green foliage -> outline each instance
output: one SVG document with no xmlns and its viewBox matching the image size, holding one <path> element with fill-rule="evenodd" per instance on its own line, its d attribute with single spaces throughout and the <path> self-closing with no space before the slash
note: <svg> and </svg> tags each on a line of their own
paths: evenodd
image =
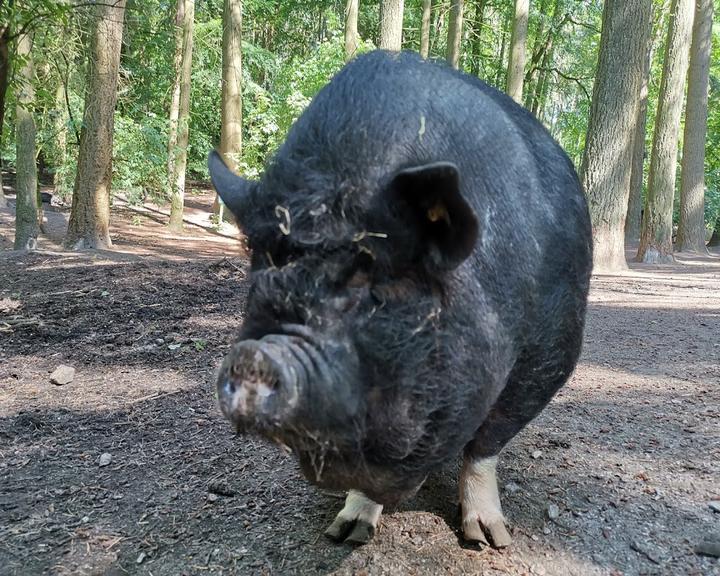
<svg viewBox="0 0 720 576">
<path fill-rule="evenodd" d="M 319 45 L 306 59 L 295 58 L 282 65 L 275 83 L 277 89 L 273 95 L 271 104 L 267 112 L 264 132 L 269 136 L 266 148 L 268 152 L 274 151 L 280 144 L 292 124 L 299 116 L 315 95 L 345 63 L 344 39 L 338 36 Z M 373 48 L 372 44 L 362 41 L 357 52 L 362 53 Z"/>
<path fill-rule="evenodd" d="M 128 116 L 116 115 L 113 149 L 113 189 L 124 191 L 130 203 L 140 203 L 148 196 L 154 199 L 162 199 L 167 186 L 167 121 L 163 118 L 151 113 L 146 115 L 141 123 Z"/>
</svg>

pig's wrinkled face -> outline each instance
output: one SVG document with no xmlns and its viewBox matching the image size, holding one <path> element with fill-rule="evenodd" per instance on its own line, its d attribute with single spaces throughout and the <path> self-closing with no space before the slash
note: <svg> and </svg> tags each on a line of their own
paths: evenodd
<svg viewBox="0 0 720 576">
<path fill-rule="evenodd" d="M 358 488 L 380 501 L 392 502 L 412 491 L 423 479 L 426 464 L 438 447 L 437 427 L 454 418 L 454 403 L 468 400 L 447 394 L 449 344 L 443 329 L 444 300 L 443 265 L 455 266 L 471 252 L 478 231 L 471 210 L 451 195 L 430 195 L 426 202 L 415 208 L 402 201 L 403 182 L 424 183 L 457 179 L 452 166 L 438 165 L 405 171 L 395 178 L 394 190 L 379 204 L 375 201 L 348 211 L 320 198 L 285 197 L 268 193 L 268 183 L 250 186 L 211 158 L 210 166 L 214 184 L 245 230 L 252 251 L 251 282 L 245 319 L 238 339 L 223 363 L 218 380 L 218 396 L 223 413 L 239 430 L 259 433 L 292 449 L 298 455 L 305 474 L 314 483 L 335 488 Z M 463 238 L 453 238 L 450 221 L 464 228 Z"/>
</svg>

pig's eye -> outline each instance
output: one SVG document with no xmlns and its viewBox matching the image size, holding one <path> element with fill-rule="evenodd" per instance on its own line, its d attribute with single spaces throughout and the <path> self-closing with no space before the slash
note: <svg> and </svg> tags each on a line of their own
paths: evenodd
<svg viewBox="0 0 720 576">
<path fill-rule="evenodd" d="M 296 248 L 285 244 L 281 244 L 272 250 L 268 250 L 263 253 L 262 257 L 266 266 L 272 268 L 281 268 L 300 258 L 303 254 Z"/>
<path fill-rule="evenodd" d="M 360 269 L 356 269 L 350 277 L 347 283 L 347 288 L 361 288 L 366 286 L 370 284 L 370 275 L 367 270 Z"/>
<path fill-rule="evenodd" d="M 364 252 L 361 252 L 356 256 L 348 279 L 346 283 L 347 287 L 352 288 L 359 288 L 367 286 L 372 282 L 372 270 L 373 260 L 372 256 Z"/>
</svg>

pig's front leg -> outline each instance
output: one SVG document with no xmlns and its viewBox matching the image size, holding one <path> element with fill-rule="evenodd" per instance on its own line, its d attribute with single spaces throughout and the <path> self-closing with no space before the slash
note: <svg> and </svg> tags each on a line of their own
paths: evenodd
<svg viewBox="0 0 720 576">
<path fill-rule="evenodd" d="M 354 490 L 350 490 L 346 499 L 344 507 L 338 514 L 333 522 L 325 532 L 327 536 L 336 541 L 344 541 L 349 543 L 362 544 L 367 543 L 374 535 L 383 507 L 367 497 L 361 492 Z"/>
<path fill-rule="evenodd" d="M 463 533 L 465 540 L 488 544 L 487 536 L 494 547 L 499 548 L 508 546 L 511 542 L 511 537 L 506 528 L 499 497 L 496 474 L 497 456 L 486 458 L 474 458 L 466 456 L 464 460 L 459 483 Z"/>
</svg>

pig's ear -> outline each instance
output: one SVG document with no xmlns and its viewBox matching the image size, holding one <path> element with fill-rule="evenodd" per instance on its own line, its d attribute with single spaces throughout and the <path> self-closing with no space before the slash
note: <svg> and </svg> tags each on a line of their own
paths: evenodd
<svg viewBox="0 0 720 576">
<path fill-rule="evenodd" d="M 447 162 L 436 162 L 402 170 L 393 179 L 390 188 L 394 207 L 404 213 L 403 220 L 410 218 L 409 225 L 414 231 L 424 257 L 428 264 L 435 268 L 449 270 L 456 267 L 471 255 L 478 236 L 478 223 L 474 212 L 460 193 L 458 168 L 455 164 Z"/>
<path fill-rule="evenodd" d="M 220 154 L 216 151 L 212 151 L 209 156 L 208 161 L 209 174 L 213 185 L 223 202 L 236 218 L 240 221 L 253 183 L 235 174 L 225 163 Z"/>
</svg>

